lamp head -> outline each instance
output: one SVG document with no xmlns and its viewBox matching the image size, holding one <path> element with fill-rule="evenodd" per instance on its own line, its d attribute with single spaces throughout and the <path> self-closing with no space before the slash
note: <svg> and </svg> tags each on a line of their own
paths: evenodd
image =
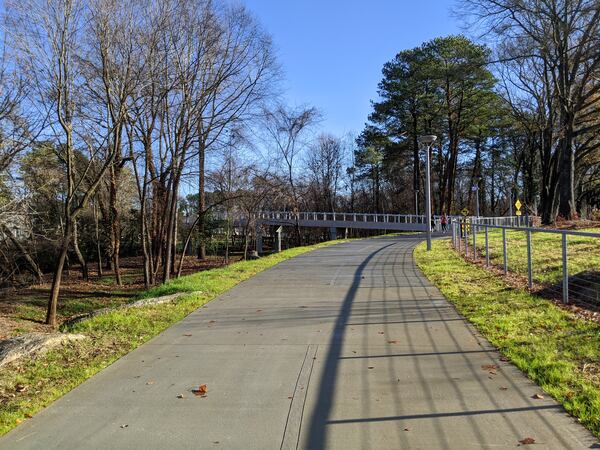
<svg viewBox="0 0 600 450">
<path fill-rule="evenodd" d="M 430 145 L 437 140 L 437 136 L 433 135 L 426 135 L 418 137 L 419 144 Z"/>
</svg>

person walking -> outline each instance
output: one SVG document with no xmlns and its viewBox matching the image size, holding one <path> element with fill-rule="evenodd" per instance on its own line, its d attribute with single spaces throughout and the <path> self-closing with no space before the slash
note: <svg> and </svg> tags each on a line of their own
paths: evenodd
<svg viewBox="0 0 600 450">
<path fill-rule="evenodd" d="M 443 213 L 441 217 L 441 224 L 442 232 L 447 232 L 447 226 L 448 220 L 445 214 Z"/>
</svg>

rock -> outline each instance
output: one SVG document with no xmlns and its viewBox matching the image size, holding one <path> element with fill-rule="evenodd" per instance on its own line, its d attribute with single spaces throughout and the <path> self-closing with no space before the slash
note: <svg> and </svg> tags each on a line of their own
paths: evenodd
<svg viewBox="0 0 600 450">
<path fill-rule="evenodd" d="M 85 314 L 70 318 L 63 323 L 62 327 L 69 327 L 73 325 L 90 319 L 97 316 L 105 314 L 122 309 L 156 305 L 175 301 L 182 296 L 201 292 L 200 290 L 195 292 L 183 292 L 157 297 L 139 300 L 128 304 L 122 305 L 116 308 L 105 308 L 96 310 L 90 313 Z"/>
<path fill-rule="evenodd" d="M 167 295 L 159 297 L 145 299 L 139 300 L 130 304 L 124 305 L 122 307 L 138 307 L 161 304 L 174 301 L 180 297 L 189 293 L 174 293 L 176 294 Z"/>
<path fill-rule="evenodd" d="M 85 338 L 85 335 L 76 334 L 54 333 L 50 334 L 36 333 L 29 333 L 17 337 L 0 341 L 0 367 L 25 356 L 29 356 L 41 353 L 69 341 L 79 340 Z"/>
</svg>

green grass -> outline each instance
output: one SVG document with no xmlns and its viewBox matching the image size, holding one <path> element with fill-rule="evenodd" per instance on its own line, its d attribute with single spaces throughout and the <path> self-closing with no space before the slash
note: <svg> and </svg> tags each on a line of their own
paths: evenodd
<svg viewBox="0 0 600 450">
<path fill-rule="evenodd" d="M 554 284 L 561 281 L 562 273 L 562 247 L 560 234 L 538 232 L 532 234 L 532 258 L 534 279 L 539 282 L 547 284 Z M 585 237 L 581 236 L 568 235 L 568 253 L 569 273 L 573 275 L 588 271 L 600 272 L 600 238 Z M 523 276 L 527 276 L 527 256 L 526 233 L 522 231 L 507 231 L 507 249 L 509 270 Z M 489 228 L 489 246 L 491 263 L 499 266 L 503 265 L 502 240 L 502 233 L 500 229 Z M 477 235 L 477 245 L 480 255 L 485 255 L 485 235 L 482 229 Z M 599 229 L 593 229 L 588 231 L 600 233 Z"/>
<path fill-rule="evenodd" d="M 501 278 L 480 267 L 467 262 L 452 250 L 448 241 L 433 241 L 432 252 L 426 252 L 424 243 L 417 246 L 414 254 L 418 265 L 425 274 L 457 308 L 459 312 L 475 325 L 487 339 L 545 391 L 563 405 L 565 409 L 596 435 L 600 437 L 600 326 L 592 322 L 583 320 L 547 300 L 532 295 L 525 291 L 508 287 Z"/>
<path fill-rule="evenodd" d="M 8 431 L 116 360 L 182 319 L 196 309 L 246 279 L 285 260 L 312 250 L 344 241 L 340 240 L 327 242 L 311 246 L 294 248 L 256 260 L 238 262 L 225 267 L 205 271 L 183 277 L 141 293 L 138 298 L 153 297 L 180 292 L 189 293 L 172 303 L 136 308 L 117 310 L 74 325 L 65 331 L 84 334 L 89 338 L 60 347 L 34 358 L 26 359 L 3 367 L 0 373 L 0 437 Z"/>
</svg>

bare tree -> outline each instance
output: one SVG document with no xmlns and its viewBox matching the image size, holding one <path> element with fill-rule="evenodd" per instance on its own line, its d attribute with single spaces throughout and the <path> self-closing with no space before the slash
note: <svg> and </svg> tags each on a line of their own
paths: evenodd
<svg viewBox="0 0 600 450">
<path fill-rule="evenodd" d="M 266 134 L 267 142 L 275 147 L 286 180 L 289 188 L 291 205 L 295 213 L 299 212 L 300 206 L 300 194 L 297 181 L 298 158 L 305 145 L 303 141 L 304 135 L 318 122 L 320 115 L 317 109 L 313 107 L 302 107 L 290 108 L 278 103 L 274 109 L 264 111 L 265 122 L 264 127 Z M 300 241 L 300 230 L 298 220 L 296 220 L 296 239 Z"/>
<path fill-rule="evenodd" d="M 7 5 L 10 12 L 7 21 L 11 42 L 18 54 L 18 61 L 24 72 L 30 74 L 31 91 L 37 94 L 37 104 L 44 115 L 50 118 L 49 129 L 60 144 L 57 148 L 58 155 L 64 165 L 66 177 L 66 191 L 64 201 L 64 224 L 61 241 L 53 278 L 46 319 L 47 324 L 56 326 L 57 307 L 64 265 L 68 250 L 72 244 L 77 218 L 91 198 L 114 159 L 114 152 L 107 151 L 100 168 L 95 171 L 92 157 L 83 164 L 76 164 L 83 159 L 77 157 L 77 139 L 85 134 L 84 119 L 78 115 L 82 106 L 84 85 L 80 60 L 85 58 L 84 40 L 87 10 L 84 3 L 77 0 L 52 0 L 46 1 L 30 0 L 11 3 Z M 98 147 L 93 154 L 101 152 Z"/>
<path fill-rule="evenodd" d="M 343 145 L 341 139 L 335 137 L 327 134 L 320 134 L 313 145 L 309 146 L 306 162 L 310 188 L 316 210 L 330 211 L 333 212 L 337 209 L 337 200 L 338 192 L 342 175 L 343 155 Z"/>
<path fill-rule="evenodd" d="M 196 98 L 199 116 L 198 127 L 198 180 L 199 184 L 198 207 L 200 218 L 198 225 L 199 241 L 198 256 L 201 260 L 205 257 L 204 234 L 204 216 L 207 207 L 205 193 L 205 169 L 206 153 L 212 148 L 218 147 L 224 131 L 233 123 L 240 124 L 253 119 L 261 112 L 261 105 L 274 94 L 279 75 L 279 68 L 276 62 L 270 37 L 243 6 L 227 6 L 217 9 L 213 3 L 208 3 L 205 20 L 218 24 L 212 29 L 213 33 L 205 42 L 205 48 L 199 63 L 200 79 L 203 87 Z"/>
</svg>

